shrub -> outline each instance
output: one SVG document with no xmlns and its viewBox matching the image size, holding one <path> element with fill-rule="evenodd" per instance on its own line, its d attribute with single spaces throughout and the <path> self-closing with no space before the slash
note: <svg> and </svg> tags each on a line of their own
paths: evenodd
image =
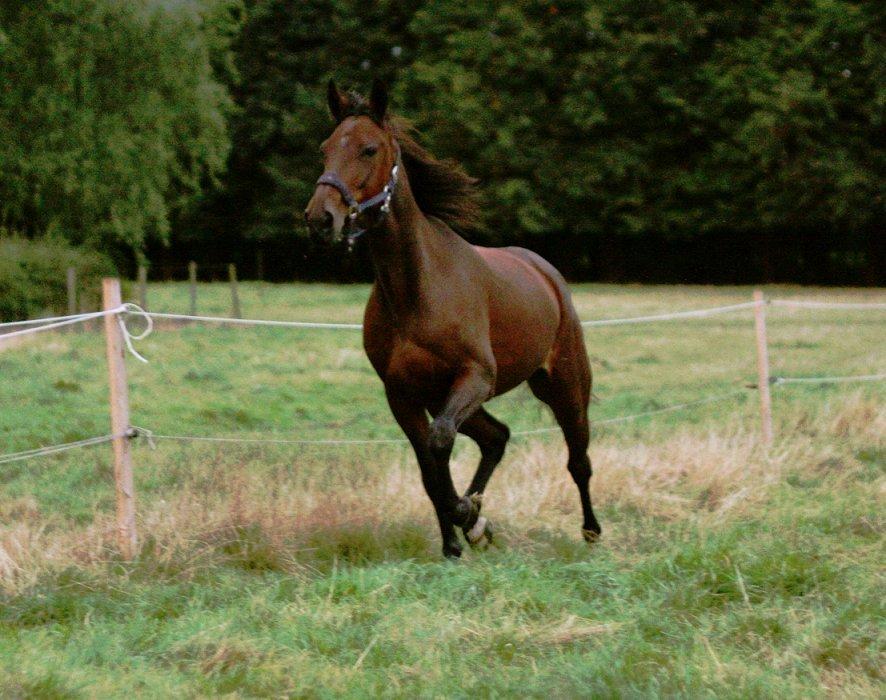
<svg viewBox="0 0 886 700">
<path fill-rule="evenodd" d="M 76 268 L 79 309 L 94 310 L 100 306 L 100 277 L 117 274 L 110 259 L 98 251 L 79 249 L 57 240 L 31 240 L 14 237 L 0 238 L 0 321 L 18 320 L 65 312 L 67 308 L 66 270 L 70 267 Z"/>
</svg>

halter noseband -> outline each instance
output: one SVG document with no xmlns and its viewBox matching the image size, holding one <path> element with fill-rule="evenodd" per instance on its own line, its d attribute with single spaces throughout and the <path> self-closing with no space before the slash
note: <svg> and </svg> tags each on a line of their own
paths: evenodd
<svg viewBox="0 0 886 700">
<path fill-rule="evenodd" d="M 346 184 L 334 173 L 330 172 L 323 173 L 316 182 L 316 186 L 325 185 L 332 187 L 340 193 L 348 208 L 348 219 L 352 227 L 355 227 L 357 218 L 366 211 L 378 207 L 382 216 L 379 220 L 390 211 L 390 205 L 394 190 L 398 180 L 400 152 L 399 146 L 395 143 L 396 154 L 388 182 L 379 193 L 361 202 L 357 201 Z M 350 244 L 365 233 L 367 229 L 360 229 L 355 228 L 347 235 Z"/>
</svg>

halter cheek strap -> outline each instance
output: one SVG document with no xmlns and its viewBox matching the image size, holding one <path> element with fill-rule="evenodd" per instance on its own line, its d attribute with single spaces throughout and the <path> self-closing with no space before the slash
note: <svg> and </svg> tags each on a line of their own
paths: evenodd
<svg viewBox="0 0 886 700">
<path fill-rule="evenodd" d="M 347 235 L 350 245 L 368 229 L 356 229 L 356 220 L 362 214 L 378 206 L 381 216 L 379 220 L 390 211 L 390 204 L 398 179 L 400 152 L 399 146 L 395 144 L 396 152 L 394 164 L 391 169 L 389 180 L 379 193 L 361 202 L 357 201 L 346 184 L 333 172 L 327 171 L 318 178 L 316 185 L 326 185 L 334 188 L 340 193 L 348 208 L 348 218 L 353 230 Z"/>
</svg>

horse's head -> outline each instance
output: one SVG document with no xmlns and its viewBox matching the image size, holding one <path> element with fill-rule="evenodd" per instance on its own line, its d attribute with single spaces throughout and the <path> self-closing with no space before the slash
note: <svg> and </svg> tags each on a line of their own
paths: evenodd
<svg viewBox="0 0 886 700">
<path fill-rule="evenodd" d="M 312 230 L 319 233 L 331 233 L 337 236 L 347 231 L 353 236 L 360 227 L 375 224 L 387 212 L 397 177 L 398 147 L 386 125 L 387 90 L 381 81 L 375 80 L 368 103 L 354 94 L 342 94 L 331 80 L 328 86 L 328 101 L 330 110 L 336 121 L 336 128 L 320 146 L 324 162 L 324 172 L 318 180 L 315 191 L 305 210 L 305 219 Z"/>
</svg>

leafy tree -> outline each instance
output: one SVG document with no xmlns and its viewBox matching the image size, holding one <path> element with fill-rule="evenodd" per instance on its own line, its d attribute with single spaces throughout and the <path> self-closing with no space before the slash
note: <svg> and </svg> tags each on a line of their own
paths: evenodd
<svg viewBox="0 0 886 700">
<path fill-rule="evenodd" d="M 616 278 L 736 280 L 736 268 L 762 276 L 817 281 L 845 279 L 883 282 L 883 114 L 886 92 L 882 46 L 886 11 L 878 4 L 843 0 L 777 0 L 764 5 L 705 0 L 465 0 L 359 2 L 355 0 L 5 0 L 0 15 L 0 224 L 35 236 L 59 232 L 73 242 L 149 251 L 155 258 L 173 231 L 173 255 L 241 261 L 256 248 L 267 249 L 278 275 L 341 275 L 351 260 L 310 240 L 299 218 L 319 170 L 317 146 L 331 129 L 323 98 L 326 80 L 360 88 L 377 75 L 392 83 L 394 108 L 415 122 L 432 152 L 459 159 L 482 183 L 487 224 L 475 241 L 536 247 L 573 275 Z"/>
<path fill-rule="evenodd" d="M 32 235 L 60 235 L 77 244 L 141 252 L 149 238 L 168 239 L 171 214 L 187 206 L 202 189 L 216 181 L 225 164 L 229 146 L 226 119 L 231 103 L 225 88 L 215 79 L 210 58 L 220 48 L 207 40 L 201 12 L 214 6 L 190 4 L 167 6 L 140 0 L 47 0 L 37 3 L 18 0 L 6 0 L 0 8 L 0 161 L 0 225 Z"/>
<path fill-rule="evenodd" d="M 425 5 L 410 26 L 419 43 L 416 60 L 401 72 L 404 101 L 439 150 L 454 149 L 470 170 L 485 179 L 491 223 L 500 241 L 523 242 L 548 251 L 570 269 L 618 275 L 618 252 L 642 260 L 654 244 L 698 251 L 739 239 L 743 252 L 759 249 L 764 274 L 776 275 L 775 257 L 805 279 L 827 279 L 827 262 L 843 245 L 865 257 L 869 271 L 877 267 L 876 221 L 882 220 L 883 151 L 878 139 L 884 94 L 879 12 L 874 6 L 829 0 L 771 3 L 764 7 L 690 0 L 607 0 L 603 2 L 444 2 Z"/>
</svg>

